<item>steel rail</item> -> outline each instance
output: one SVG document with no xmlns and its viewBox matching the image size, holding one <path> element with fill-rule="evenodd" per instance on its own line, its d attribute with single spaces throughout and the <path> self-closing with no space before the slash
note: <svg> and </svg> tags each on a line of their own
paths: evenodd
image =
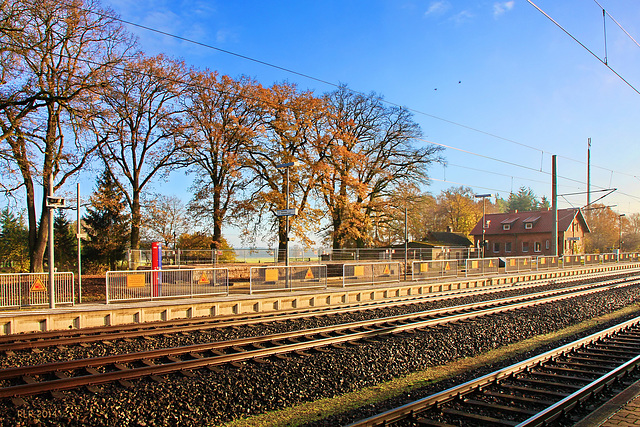
<svg viewBox="0 0 640 427">
<path fill-rule="evenodd" d="M 412 299 L 409 303 L 405 300 L 372 304 L 326 309 L 296 311 L 283 314 L 274 313 L 238 316 L 230 316 L 222 318 L 201 319 L 203 318 L 183 319 L 176 321 L 155 322 L 148 324 L 139 324 L 94 328 L 87 330 L 67 331 L 40 333 L 0 337 L 0 350 L 4 352 L 63 345 L 86 343 L 107 340 L 113 340 L 143 336 L 150 336 L 184 332 L 201 331 L 209 329 L 248 325 L 313 317 L 343 314 L 376 309 L 423 303 L 429 301 L 437 301 L 450 298 L 450 294 L 444 295 L 424 296 L 418 300 Z M 566 288 L 562 288 L 552 291 L 543 291 L 547 294 L 570 292 L 571 290 L 602 286 L 602 283 L 590 283 Z M 618 277 L 607 281 L 607 283 L 613 283 L 635 280 L 629 277 Z M 485 290 L 478 294 L 496 292 L 494 290 Z M 509 286 L 504 290 L 513 290 L 514 286 Z M 538 286 L 534 284 L 526 287 L 533 287 Z M 487 301 L 501 301 L 500 299 Z M 536 295 L 541 293 L 528 294 Z"/>
<path fill-rule="evenodd" d="M 631 283 L 613 285 L 608 284 L 601 288 L 579 291 L 564 295 L 545 296 L 532 300 L 510 303 L 500 306 L 460 312 L 443 317 L 404 323 L 411 318 L 407 315 L 304 330 L 215 343 L 210 343 L 112 356 L 108 356 L 0 370 L 0 379 L 9 379 L 22 376 L 41 375 L 53 372 L 64 372 L 119 364 L 140 361 L 147 365 L 152 360 L 187 354 L 196 360 L 171 360 L 160 365 L 121 369 L 112 372 L 98 373 L 19 385 L 11 386 L 0 389 L 0 398 L 20 396 L 110 382 L 120 379 L 128 379 L 194 369 L 209 365 L 210 366 L 323 347 L 391 334 L 396 334 L 446 323 L 504 312 L 602 291 L 617 287 L 630 286 Z M 210 358 L 198 353 L 206 351 L 218 352 L 227 349 L 239 352 L 234 354 L 216 354 Z M 237 350 L 244 346 L 260 346 L 267 343 L 271 347 L 245 351 Z M 306 340 L 287 344 L 278 342 L 285 340 Z M 334 333 L 338 336 L 326 336 Z"/>
<path fill-rule="evenodd" d="M 561 355 L 577 348 L 585 346 L 629 328 L 640 324 L 640 316 L 617 325 L 549 351 L 467 382 L 402 406 L 350 424 L 349 427 L 367 427 L 389 425 L 410 417 L 415 417 L 428 410 L 468 394 L 473 391 L 481 389 L 534 367 L 556 358 Z M 640 356 L 635 357 L 567 396 L 526 420 L 518 424 L 518 427 L 547 425 L 567 410 L 613 381 L 640 364 Z"/>
</svg>

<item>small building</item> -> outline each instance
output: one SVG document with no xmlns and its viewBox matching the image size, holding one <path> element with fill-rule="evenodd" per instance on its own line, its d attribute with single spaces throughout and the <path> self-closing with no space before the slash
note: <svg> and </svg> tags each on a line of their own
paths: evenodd
<svg viewBox="0 0 640 427">
<path fill-rule="evenodd" d="M 547 256 L 552 255 L 552 235 L 553 213 L 550 209 L 536 212 L 521 212 L 486 214 L 484 231 L 485 247 L 485 256 L 490 257 L 537 256 Z M 580 209 L 558 209 L 558 255 L 568 255 L 584 253 L 584 236 L 590 232 L 588 225 Z M 476 248 L 481 246 L 483 232 L 481 219 L 470 233 L 474 238 Z"/>
</svg>

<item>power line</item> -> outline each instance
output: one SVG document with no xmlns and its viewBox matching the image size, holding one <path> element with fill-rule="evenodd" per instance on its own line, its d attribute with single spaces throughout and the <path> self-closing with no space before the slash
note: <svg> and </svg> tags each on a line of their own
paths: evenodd
<svg viewBox="0 0 640 427">
<path fill-rule="evenodd" d="M 85 11 L 146 30 L 211 49 L 270 67 L 284 71 L 334 87 L 340 88 L 340 85 L 280 66 L 253 58 L 204 43 L 139 24 L 103 13 L 83 8 L 78 8 Z M 436 116 L 419 110 L 404 107 L 399 104 L 379 98 L 381 102 L 401 108 L 460 127 L 498 139 L 540 152 L 544 157 L 544 151 L 536 147 L 531 146 L 453 121 Z M 538 169 L 480 154 L 459 148 L 426 140 L 421 138 L 415 138 L 425 142 L 502 163 L 549 175 L 549 172 L 543 172 L 542 167 Z M 529 0 L 528 1 L 536 8 L 586 49 L 600 60 L 597 56 L 565 30 L 544 12 Z M 191 87 L 203 88 L 203 86 L 177 79 L 162 77 L 163 79 Z M 585 185 L 584 182 L 566 177 L 558 176 L 563 179 Z M 132 72 L 149 77 L 158 77 L 136 70 L 131 70 Z M 119 70 L 125 70 L 125 68 L 114 64 L 107 67 Z M 95 65 L 105 65 L 85 59 L 80 60 Z M 366 94 L 347 88 L 350 92 L 365 96 Z M 584 162 L 562 156 L 558 156 L 569 160 L 584 164 Z M 242 94 L 235 95 L 248 99 L 257 100 Z M 634 175 L 616 172 L 620 174 L 639 178 Z M 618 192 L 633 198 L 640 199 L 638 197 Z M 215 90 L 219 93 L 229 93 L 221 90 Z M 611 169 L 595 166 L 607 170 L 613 173 Z M 71 7 L 78 7 L 73 5 L 66 4 Z M 55 53 L 63 58 L 64 55 Z"/>
<path fill-rule="evenodd" d="M 606 58 L 604 61 L 597 55 L 585 45 L 569 32 L 550 16 L 530 0 L 527 0 L 530 4 L 546 17 L 552 22 L 566 34 L 587 51 L 610 70 L 621 80 L 625 83 L 633 90 L 640 95 L 640 91 L 634 87 L 634 86 L 611 67 L 607 64 Z"/>
<path fill-rule="evenodd" d="M 111 15 L 82 8 L 81 9 L 97 15 L 152 32 L 214 50 L 269 67 L 283 71 L 337 88 L 340 88 L 342 85 L 322 79 L 265 61 L 261 60 L 208 44 L 143 25 L 139 24 Z M 428 117 L 497 139 L 527 148 L 538 152 L 544 155 L 544 151 L 540 148 L 529 145 L 476 128 L 451 120 L 441 117 L 416 109 L 405 106 L 379 97 L 380 101 L 399 108 L 402 108 L 417 114 Z M 369 96 L 364 93 L 350 88 L 345 88 L 351 92 L 365 96 Z M 530 0 L 528 1 L 537 8 Z M 568 158 L 566 159 L 577 161 L 573 159 Z M 595 168 L 600 166 L 592 165 Z"/>
<path fill-rule="evenodd" d="M 640 47 L 640 45 L 629 32 L 627 32 L 625 28 L 623 28 L 621 24 L 608 12 L 603 8 L 597 0 L 593 1 L 602 9 L 603 13 L 607 15 L 635 44 L 639 47 Z"/>
</svg>

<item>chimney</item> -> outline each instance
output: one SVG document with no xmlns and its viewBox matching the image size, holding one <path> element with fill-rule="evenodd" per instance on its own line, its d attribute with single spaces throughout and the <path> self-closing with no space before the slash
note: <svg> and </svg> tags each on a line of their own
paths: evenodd
<svg viewBox="0 0 640 427">
<path fill-rule="evenodd" d="M 451 226 L 447 226 L 446 230 L 448 233 L 452 233 L 453 231 L 452 227 Z"/>
</svg>

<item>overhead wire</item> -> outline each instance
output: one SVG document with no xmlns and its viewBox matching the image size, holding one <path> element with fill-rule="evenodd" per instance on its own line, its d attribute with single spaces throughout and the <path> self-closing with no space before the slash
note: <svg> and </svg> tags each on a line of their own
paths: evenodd
<svg viewBox="0 0 640 427">
<path fill-rule="evenodd" d="M 603 60 L 596 54 L 573 35 L 561 25 L 539 7 L 531 0 L 527 0 L 530 4 L 546 17 L 572 39 L 582 47 L 604 65 L 611 71 L 621 80 L 625 83 L 634 91 L 640 95 L 640 91 L 636 88 L 628 81 L 608 64 L 606 60 Z"/>
<path fill-rule="evenodd" d="M 82 8 L 80 9 L 129 25 L 189 43 L 214 50 L 256 63 L 286 72 L 337 88 L 342 87 L 342 85 L 319 78 L 265 61 L 214 46 L 210 44 L 201 42 L 144 25 L 123 19 L 119 17 Z M 508 138 L 454 121 L 396 103 L 379 97 L 379 99 L 383 102 L 396 107 L 403 108 L 417 114 L 428 117 L 497 139 L 527 148 L 545 154 L 542 149 Z M 368 96 L 363 92 L 348 88 L 350 92 L 365 96 Z M 537 8 L 530 0 L 528 1 Z M 593 167 L 599 167 L 594 164 Z"/>
<path fill-rule="evenodd" d="M 338 88 L 343 87 L 341 85 L 265 61 L 260 60 L 211 45 L 133 22 L 111 15 L 93 10 L 79 8 L 88 12 L 149 31 L 214 50 L 289 73 Z M 544 150 L 507 138 L 450 120 L 428 113 L 392 102 L 379 97 L 381 102 L 432 118 L 488 136 L 521 146 L 539 152 L 544 156 Z M 458 151 L 490 160 L 549 175 L 549 172 L 543 172 L 542 167 L 538 169 L 516 163 L 503 160 L 490 156 L 480 154 L 448 145 L 426 140 L 421 138 L 415 138 L 431 144 Z M 564 31 L 602 62 L 598 57 L 570 34 L 530 0 L 528 0 L 533 6 L 559 26 Z M 202 88 L 202 86 L 180 80 L 163 77 L 165 79 L 193 87 Z M 559 176 L 559 178 L 582 184 L 586 183 L 571 178 Z M 367 94 L 348 88 L 350 92 L 365 96 Z M 616 173 L 634 177 L 640 180 L 636 175 L 616 171 Z M 580 163 L 585 163 L 574 159 L 562 156 L 557 156 Z M 124 68 L 112 64 L 110 68 L 124 70 Z M 593 165 L 592 166 L 613 172 L 615 171 L 610 169 Z M 100 65 L 96 62 L 84 59 L 85 62 Z M 638 197 L 619 192 L 630 197 L 640 200 Z M 138 74 L 145 75 L 142 71 L 132 70 Z M 247 99 L 255 99 L 242 94 L 241 96 Z M 218 90 L 219 94 L 226 92 Z M 437 180 L 445 182 L 451 181 Z"/>
</svg>

